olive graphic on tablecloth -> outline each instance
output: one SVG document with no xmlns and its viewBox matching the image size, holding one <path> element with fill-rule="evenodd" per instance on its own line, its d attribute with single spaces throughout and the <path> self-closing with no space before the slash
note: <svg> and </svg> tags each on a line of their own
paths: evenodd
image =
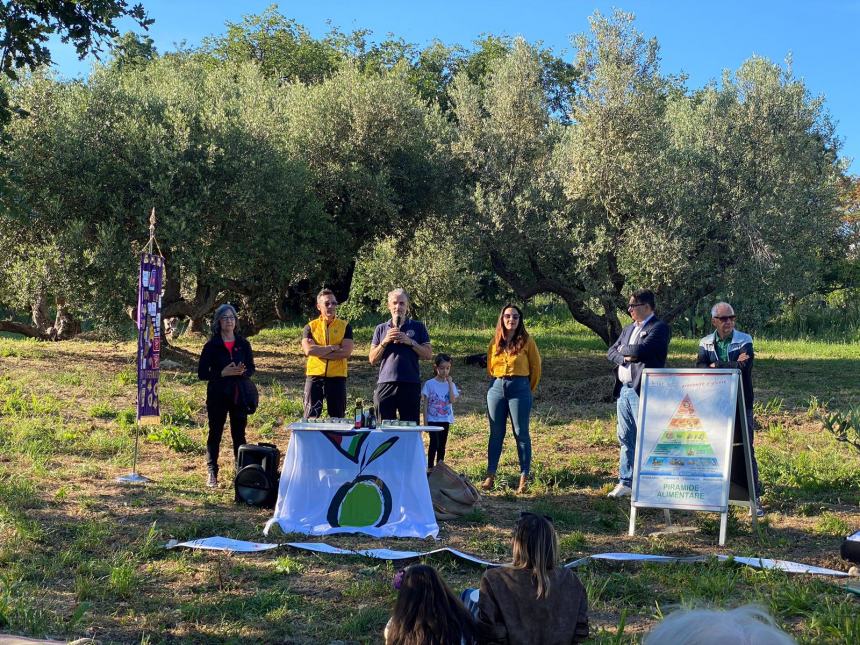
<svg viewBox="0 0 860 645">
<path fill-rule="evenodd" d="M 398 441 L 400 437 L 392 437 L 383 442 L 369 455 L 362 448 L 370 433 L 366 432 L 323 433 L 339 452 L 355 463 L 359 465 L 359 472 L 355 479 L 340 486 L 331 501 L 327 514 L 327 520 L 332 527 L 381 527 L 387 523 L 392 511 L 392 499 L 390 491 L 385 482 L 375 475 L 363 475 L 364 468 L 383 455 Z M 363 451 L 363 457 L 358 457 Z"/>
<path fill-rule="evenodd" d="M 373 475 L 360 475 L 356 479 L 341 486 L 336 493 L 329 507 L 327 515 L 327 520 L 332 527 L 362 527 L 369 526 L 380 527 L 387 523 L 392 510 L 392 497 L 386 484 L 380 479 Z"/>
</svg>

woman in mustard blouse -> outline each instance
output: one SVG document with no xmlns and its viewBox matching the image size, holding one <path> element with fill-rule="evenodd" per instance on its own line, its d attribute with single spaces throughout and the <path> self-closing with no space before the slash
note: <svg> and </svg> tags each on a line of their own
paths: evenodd
<svg viewBox="0 0 860 645">
<path fill-rule="evenodd" d="M 499 316 L 493 341 L 489 345 L 487 360 L 487 372 L 492 379 L 487 394 L 487 407 L 490 430 L 488 449 L 488 472 L 481 488 L 488 490 L 493 487 L 497 468 L 503 447 L 508 415 L 512 418 L 521 474 L 517 494 L 525 492 L 530 471 L 531 455 L 531 443 L 529 433 L 529 418 L 532 405 L 532 395 L 541 377 L 541 359 L 536 344 L 525 328 L 521 310 L 517 306 L 508 304 L 504 306 Z"/>
</svg>

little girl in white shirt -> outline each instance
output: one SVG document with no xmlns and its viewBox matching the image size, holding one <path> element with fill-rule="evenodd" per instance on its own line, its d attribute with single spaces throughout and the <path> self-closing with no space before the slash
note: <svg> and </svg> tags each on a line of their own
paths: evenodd
<svg viewBox="0 0 860 645">
<path fill-rule="evenodd" d="M 441 353 L 434 358 L 434 378 L 428 380 L 424 383 L 421 394 L 426 425 L 441 426 L 443 431 L 429 432 L 428 469 L 432 469 L 437 463 L 444 461 L 446 447 L 450 426 L 454 422 L 453 404 L 459 397 L 459 392 L 450 375 L 452 361 L 449 355 Z"/>
</svg>

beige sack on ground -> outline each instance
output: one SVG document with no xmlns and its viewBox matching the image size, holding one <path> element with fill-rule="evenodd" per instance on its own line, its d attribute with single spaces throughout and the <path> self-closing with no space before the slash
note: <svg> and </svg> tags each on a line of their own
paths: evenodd
<svg viewBox="0 0 860 645">
<path fill-rule="evenodd" d="M 472 511 L 480 496 L 476 488 L 464 474 L 458 474 L 444 463 L 438 463 L 428 477 L 428 481 L 435 512 L 437 519 L 443 520 L 452 519 L 465 515 Z"/>
</svg>

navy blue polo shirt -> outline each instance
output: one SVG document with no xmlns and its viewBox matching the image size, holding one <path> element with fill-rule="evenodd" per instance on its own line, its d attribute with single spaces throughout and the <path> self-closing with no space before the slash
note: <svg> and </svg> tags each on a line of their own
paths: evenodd
<svg viewBox="0 0 860 645">
<path fill-rule="evenodd" d="M 410 345 L 399 343 L 390 343 L 384 349 L 381 361 L 378 383 L 399 382 L 420 384 L 421 380 L 418 356 Z M 408 319 L 401 327 L 401 331 L 405 333 L 418 344 L 430 343 L 429 334 L 424 324 L 419 321 Z M 392 322 L 388 321 L 379 325 L 375 329 L 371 343 L 374 347 L 380 345 L 388 332 L 392 327 Z"/>
</svg>

